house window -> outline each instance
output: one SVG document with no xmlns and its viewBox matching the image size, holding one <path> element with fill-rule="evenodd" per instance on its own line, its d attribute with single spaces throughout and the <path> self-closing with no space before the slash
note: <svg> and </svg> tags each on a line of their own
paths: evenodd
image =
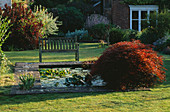
<svg viewBox="0 0 170 112">
<path fill-rule="evenodd" d="M 134 29 L 140 31 L 145 28 L 144 26 L 146 25 L 143 25 L 147 22 L 145 21 L 149 22 L 149 15 L 152 13 L 157 12 L 158 14 L 158 6 L 156 5 L 129 5 L 130 9 L 130 29 Z"/>
<path fill-rule="evenodd" d="M 103 4 L 104 2 L 104 8 L 111 8 L 111 1 L 113 0 L 104 0 Z"/>
</svg>

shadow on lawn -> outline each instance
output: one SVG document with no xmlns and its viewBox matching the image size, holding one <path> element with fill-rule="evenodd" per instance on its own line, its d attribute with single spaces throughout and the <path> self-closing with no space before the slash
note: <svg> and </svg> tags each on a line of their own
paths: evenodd
<svg viewBox="0 0 170 112">
<path fill-rule="evenodd" d="M 62 60 L 63 61 L 70 61 L 70 60 L 74 61 L 75 59 L 75 55 L 74 54 L 70 55 L 54 55 L 56 54 L 51 55 L 45 54 L 47 55 L 43 55 L 43 61 L 46 62 L 50 62 L 48 61 L 53 62 L 58 62 Z M 28 56 L 30 57 L 13 57 L 9 58 L 15 63 L 16 62 L 39 62 L 39 57 L 37 56 L 38 57 L 34 57 Z"/>
<path fill-rule="evenodd" d="M 111 93 L 109 92 L 93 92 L 91 93 L 64 93 L 48 94 L 39 94 L 27 95 L 23 95 L 7 96 L 1 96 L 0 94 L 0 104 L 2 105 L 4 105 L 9 104 L 7 105 L 14 104 L 19 104 L 31 102 L 37 102 L 49 100 L 56 100 L 63 99 L 76 98 L 90 96 L 95 96 L 105 94 Z"/>
<path fill-rule="evenodd" d="M 32 102 L 39 102 L 49 100 L 59 100 L 63 99 L 78 98 L 89 96 L 95 96 L 93 97 L 100 95 L 105 95 L 111 93 L 119 93 L 117 92 L 90 92 L 88 93 L 58 93 L 44 94 L 40 94 L 24 95 L 16 95 L 12 96 L 8 95 L 5 96 L 0 94 L 0 103 L 1 105 L 5 105 L 7 104 L 9 105 L 12 104 L 10 105 L 15 104 L 20 104 Z M 156 99 L 159 100 L 166 100 L 170 99 L 168 96 L 167 98 Z M 164 85 L 164 87 L 159 87 L 162 88 L 169 88 L 170 86 L 170 85 Z M 140 90 L 139 92 L 141 92 Z"/>
<path fill-rule="evenodd" d="M 164 67 L 168 70 L 164 71 L 166 72 L 166 81 L 162 84 L 165 85 L 169 85 L 170 83 L 170 60 L 164 60 L 165 67 L 164 65 Z"/>
</svg>

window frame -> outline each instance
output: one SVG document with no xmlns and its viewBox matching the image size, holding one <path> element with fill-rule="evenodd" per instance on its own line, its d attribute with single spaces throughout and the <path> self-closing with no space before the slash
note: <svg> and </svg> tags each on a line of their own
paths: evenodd
<svg viewBox="0 0 170 112">
<path fill-rule="evenodd" d="M 151 11 L 156 11 L 157 14 L 158 12 L 159 7 L 156 5 L 129 5 L 130 9 L 130 29 L 132 29 L 133 25 L 132 27 L 132 23 L 134 20 L 138 21 L 138 31 L 139 31 L 143 30 L 141 28 L 141 24 L 142 20 L 147 20 L 149 23 L 149 16 Z M 134 11 L 138 11 L 138 19 L 133 19 L 132 16 L 132 12 Z M 141 16 L 142 12 L 141 14 L 142 11 L 147 11 L 147 19 L 142 19 Z"/>
</svg>

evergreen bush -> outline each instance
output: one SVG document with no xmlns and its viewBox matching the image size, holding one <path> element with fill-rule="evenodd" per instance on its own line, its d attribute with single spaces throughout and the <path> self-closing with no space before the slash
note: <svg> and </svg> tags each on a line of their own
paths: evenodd
<svg viewBox="0 0 170 112">
<path fill-rule="evenodd" d="M 125 41 L 126 39 L 124 37 L 125 33 L 124 30 L 123 30 L 119 28 L 112 28 L 109 33 L 109 38 L 110 44 L 113 44 L 121 41 Z"/>
<path fill-rule="evenodd" d="M 126 41 L 137 40 L 139 38 L 137 36 L 139 32 L 137 30 L 129 29 L 124 29 L 125 34 L 124 37 L 126 40 Z"/>
<path fill-rule="evenodd" d="M 97 24 L 89 28 L 88 27 L 89 34 L 92 38 L 100 40 L 100 39 L 105 40 L 107 39 L 109 32 L 109 30 L 116 27 L 116 26 L 117 25 L 109 24 L 99 23 L 101 24 Z"/>
<path fill-rule="evenodd" d="M 58 16 L 59 16 L 59 20 L 62 21 L 62 27 L 61 25 L 59 29 L 61 29 L 59 30 L 65 33 L 67 33 L 69 31 L 73 32 L 75 29 L 82 29 L 84 24 L 84 17 L 83 15 L 77 8 L 73 7 L 59 7 L 61 8 L 57 8 Z"/>
<path fill-rule="evenodd" d="M 80 40 L 82 39 L 84 35 L 88 35 L 88 30 L 82 29 L 80 30 L 76 30 L 73 32 L 68 31 L 66 34 L 66 37 L 77 37 L 79 41 Z"/>
<path fill-rule="evenodd" d="M 159 39 L 152 44 L 155 46 L 154 50 L 161 52 L 169 46 L 170 46 L 170 36 L 168 32 L 165 37 Z"/>
<path fill-rule="evenodd" d="M 165 33 L 170 33 L 170 12 L 167 10 L 165 10 L 163 11 L 158 14 L 155 13 L 150 15 L 150 21 L 148 25 L 149 26 L 154 27 L 152 28 L 156 28 L 155 29 L 158 33 L 157 34 L 159 38 L 161 38 L 165 36 L 167 34 Z"/>
<path fill-rule="evenodd" d="M 157 30 L 156 29 L 152 27 L 150 27 L 143 29 L 138 35 L 139 41 L 140 39 L 142 43 L 149 44 L 154 44 L 152 43 L 159 39 L 159 35 Z"/>
</svg>

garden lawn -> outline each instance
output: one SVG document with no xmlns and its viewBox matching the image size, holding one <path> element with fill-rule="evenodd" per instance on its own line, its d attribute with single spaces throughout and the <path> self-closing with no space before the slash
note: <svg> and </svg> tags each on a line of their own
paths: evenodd
<svg viewBox="0 0 170 112">
<path fill-rule="evenodd" d="M 53 111 L 62 112 L 116 112 L 120 111 L 125 112 L 134 112 L 138 111 L 147 112 L 170 112 L 170 55 L 163 55 L 165 59 L 164 60 L 165 66 L 168 70 L 166 72 L 167 77 L 167 81 L 161 84 L 154 88 L 151 88 L 151 91 L 142 91 L 120 92 L 109 92 L 87 93 L 74 93 L 46 94 L 28 95 L 24 95 L 8 96 L 7 93 L 9 92 L 11 85 L 13 81 L 13 73 L 5 74 L 0 77 L 0 112 L 14 111 L 25 112 L 29 111 L 34 112 L 40 111 L 45 112 L 55 112 Z M 30 51 L 19 51 L 5 52 L 5 53 L 12 63 L 19 62 L 38 62 L 38 50 L 34 50 Z M 91 43 L 80 43 L 80 61 L 96 59 L 96 56 L 100 56 L 104 49 L 105 48 L 97 48 L 97 44 Z M 74 61 L 74 53 L 61 53 L 57 54 L 44 54 L 45 62 L 51 61 L 49 62 L 58 61 Z"/>
</svg>

